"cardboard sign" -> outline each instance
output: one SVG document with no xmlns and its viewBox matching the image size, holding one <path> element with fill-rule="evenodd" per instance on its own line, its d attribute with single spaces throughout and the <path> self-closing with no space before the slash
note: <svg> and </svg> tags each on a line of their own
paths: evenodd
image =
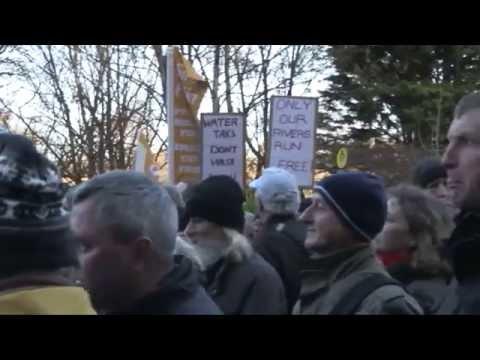
<svg viewBox="0 0 480 360">
<path fill-rule="evenodd" d="M 167 53 L 167 115 L 169 127 L 168 160 L 169 178 L 171 183 L 185 182 L 188 183 L 194 183 L 200 180 L 201 175 L 200 162 L 200 127 L 197 117 L 197 113 L 202 99 L 208 87 L 208 83 L 197 74 L 190 63 L 184 58 L 176 47 L 169 49 Z"/>
<path fill-rule="evenodd" d="M 245 125 L 244 116 L 240 114 L 201 114 L 201 121 L 202 149 L 202 158 L 201 165 L 203 179 L 213 175 L 227 175 L 233 177 L 243 188 L 245 179 Z"/>
<path fill-rule="evenodd" d="M 268 167 L 273 166 L 283 168 L 289 171 L 296 176 L 299 186 L 304 187 L 311 187 L 313 184 L 315 144 L 315 136 L 317 105 L 317 98 L 295 97 L 279 97 L 275 96 L 271 98 L 271 110 L 268 161 Z"/>
</svg>

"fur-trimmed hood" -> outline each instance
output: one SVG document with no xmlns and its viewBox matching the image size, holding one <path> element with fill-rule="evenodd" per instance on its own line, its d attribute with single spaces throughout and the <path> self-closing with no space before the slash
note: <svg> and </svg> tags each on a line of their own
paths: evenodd
<svg viewBox="0 0 480 360">
<path fill-rule="evenodd" d="M 254 251 L 248 240 L 244 235 L 233 229 L 224 229 L 225 233 L 229 240 L 230 244 L 225 250 L 224 258 L 229 262 L 236 263 L 240 263 L 251 257 Z M 175 250 L 175 254 L 182 255 L 189 259 L 201 270 L 206 270 L 194 246 L 180 236 L 177 236 Z"/>
<path fill-rule="evenodd" d="M 242 262 L 251 257 L 254 251 L 250 243 L 246 237 L 242 234 L 235 230 L 231 229 L 224 229 L 225 232 L 231 243 L 226 250 L 224 257 L 229 261 L 236 263 Z"/>
</svg>

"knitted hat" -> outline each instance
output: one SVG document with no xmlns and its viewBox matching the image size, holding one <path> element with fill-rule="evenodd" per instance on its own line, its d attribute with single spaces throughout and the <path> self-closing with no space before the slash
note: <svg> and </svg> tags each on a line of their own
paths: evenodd
<svg viewBox="0 0 480 360">
<path fill-rule="evenodd" d="M 1 133 L 0 139 L 0 275 L 7 276 L 27 271 L 40 270 L 53 270 L 77 265 L 78 259 L 76 251 L 76 244 L 70 235 L 69 231 L 67 214 L 62 207 L 63 189 L 55 166 L 41 154 L 37 152 L 32 142 L 23 136 L 5 133 Z"/>
<path fill-rule="evenodd" d="M 228 176 L 222 175 L 217 176 L 211 176 L 193 187 L 192 191 L 186 203 L 186 213 L 188 218 L 197 217 L 207 220 L 221 226 L 235 229 L 242 233 L 245 220 L 242 207 L 244 202 L 244 197 L 242 189 L 234 179 Z"/>
<path fill-rule="evenodd" d="M 343 172 L 328 177 L 319 183 L 314 188 L 317 192 L 321 194 L 325 200 L 343 222 L 352 230 L 363 238 L 370 241 L 382 230 L 386 219 L 387 211 L 387 204 L 385 191 L 383 181 L 377 176 L 361 172 Z"/>
<path fill-rule="evenodd" d="M 439 179 L 446 179 L 447 175 L 446 171 L 442 163 L 439 159 L 432 158 L 428 158 L 423 160 L 416 165 L 413 172 L 413 183 L 418 186 L 422 188 L 426 188 L 430 184 Z"/>
<path fill-rule="evenodd" d="M 34 145 L 26 137 L 1 132 L 0 137 L 0 227 L 17 228 L 23 229 L 28 228 L 44 228 L 49 227 L 68 226 L 66 214 L 62 208 L 63 189 L 55 166 L 35 149 Z"/>
<path fill-rule="evenodd" d="M 262 175 L 257 179 L 253 181 L 249 184 L 250 188 L 254 189 L 257 197 L 261 200 L 266 209 L 276 213 L 289 213 L 294 214 L 298 211 L 300 203 L 300 194 L 295 176 L 283 168 L 271 167 L 263 170 Z"/>
</svg>

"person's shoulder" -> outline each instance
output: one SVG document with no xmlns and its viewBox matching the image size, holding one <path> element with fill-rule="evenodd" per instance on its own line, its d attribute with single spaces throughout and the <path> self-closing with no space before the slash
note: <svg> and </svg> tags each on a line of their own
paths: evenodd
<svg viewBox="0 0 480 360">
<path fill-rule="evenodd" d="M 203 287 L 198 287 L 195 291 L 191 292 L 188 296 L 184 296 L 183 299 L 179 299 L 175 304 L 175 309 L 172 313 L 176 314 L 189 315 L 222 315 L 223 313 L 215 303 L 209 296 L 206 292 Z"/>
<path fill-rule="evenodd" d="M 251 279 L 257 281 L 262 280 L 271 281 L 275 281 L 282 282 L 276 270 L 258 253 L 255 250 L 250 257 L 244 261 L 242 265 L 238 267 L 241 272 L 249 274 L 248 275 Z"/>
<path fill-rule="evenodd" d="M 360 306 L 360 312 L 363 312 L 371 314 L 389 314 L 418 315 L 423 314 L 423 310 L 416 300 L 399 285 L 389 284 L 380 287 L 367 296 Z"/>
</svg>

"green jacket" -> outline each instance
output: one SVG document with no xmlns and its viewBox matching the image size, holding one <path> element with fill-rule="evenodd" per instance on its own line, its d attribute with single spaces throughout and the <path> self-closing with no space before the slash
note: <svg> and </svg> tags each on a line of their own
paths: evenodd
<svg viewBox="0 0 480 360">
<path fill-rule="evenodd" d="M 299 300 L 294 309 L 294 314 L 329 314 L 344 295 L 348 296 L 349 291 L 360 281 L 364 280 L 369 274 L 380 272 L 389 276 L 383 267 L 376 258 L 372 248 L 368 245 L 360 245 L 355 247 L 339 251 L 331 254 L 310 259 L 305 269 L 302 273 L 302 286 Z M 424 314 L 418 303 L 399 286 L 393 285 L 385 285 L 375 290 L 363 300 L 355 314 Z"/>
</svg>

